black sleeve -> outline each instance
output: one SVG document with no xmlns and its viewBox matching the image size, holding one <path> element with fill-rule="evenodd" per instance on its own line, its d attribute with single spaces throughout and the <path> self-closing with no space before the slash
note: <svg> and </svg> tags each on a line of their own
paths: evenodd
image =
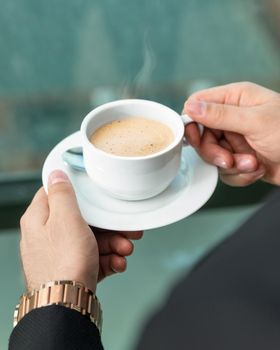
<svg viewBox="0 0 280 350">
<path fill-rule="evenodd" d="M 82 315 L 77 311 L 61 306 L 54 305 L 36 309 L 27 314 L 18 324 L 14 329 L 10 337 L 9 346 L 9 350 L 75 350 L 103 350 L 99 332 L 96 326 L 92 323 L 88 317 Z"/>
<path fill-rule="evenodd" d="M 139 339 L 137 350 L 178 350 L 280 350 L 280 190 L 268 202 L 265 206 L 261 209 L 235 233 L 221 244 L 203 259 L 177 286 L 171 293 L 164 307 L 149 320 Z"/>
</svg>

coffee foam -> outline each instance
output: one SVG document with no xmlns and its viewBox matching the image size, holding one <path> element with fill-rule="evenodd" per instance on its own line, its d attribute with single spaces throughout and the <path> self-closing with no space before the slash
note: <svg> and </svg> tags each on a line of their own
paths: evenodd
<svg viewBox="0 0 280 350">
<path fill-rule="evenodd" d="M 165 124 L 158 121 L 141 117 L 130 117 L 128 118 L 115 120 L 111 123 L 105 124 L 96 130 L 92 135 L 90 139 L 94 146 L 107 153 L 127 157 L 138 157 L 150 155 L 158 152 L 169 146 L 174 141 L 174 135 L 171 129 Z"/>
</svg>

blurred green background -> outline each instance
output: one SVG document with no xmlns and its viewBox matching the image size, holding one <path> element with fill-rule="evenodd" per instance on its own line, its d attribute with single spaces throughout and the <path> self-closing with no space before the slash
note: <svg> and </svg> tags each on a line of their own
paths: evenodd
<svg viewBox="0 0 280 350">
<path fill-rule="evenodd" d="M 82 118 L 89 110 L 102 103 L 121 98 L 147 98 L 161 102 L 180 112 L 184 102 L 191 93 L 200 89 L 236 81 L 252 81 L 280 91 L 280 0 L 172 0 L 77 0 L 40 2 L 36 0 L 0 0 L 0 232 L 0 275 L 2 283 L 0 313 L 0 349 L 6 349 L 14 306 L 23 288 L 18 252 L 18 220 L 36 190 L 41 185 L 40 174 L 44 159 L 54 145 L 64 137 L 79 129 Z M 208 204 L 192 217 L 162 229 L 147 232 L 142 241 L 137 243 L 135 254 L 129 258 L 129 269 L 126 274 L 109 279 L 100 285 L 99 293 L 104 309 L 104 345 L 111 350 L 131 350 L 144 321 L 163 300 L 176 281 L 208 250 L 231 233 L 234 228 L 255 210 L 272 188 L 264 184 L 257 184 L 244 189 L 234 189 L 220 184 Z"/>
</svg>

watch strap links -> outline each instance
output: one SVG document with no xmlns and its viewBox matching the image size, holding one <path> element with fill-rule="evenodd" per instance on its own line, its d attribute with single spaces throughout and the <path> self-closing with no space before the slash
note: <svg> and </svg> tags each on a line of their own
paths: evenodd
<svg viewBox="0 0 280 350">
<path fill-rule="evenodd" d="M 92 291 L 87 288 L 81 283 L 73 281 L 52 281 L 42 285 L 38 290 L 34 290 L 22 295 L 20 299 L 20 302 L 16 307 L 14 314 L 14 326 L 28 313 L 34 309 L 51 305 L 61 305 L 79 312 L 84 315 L 88 316 L 97 327 L 101 334 L 102 324 L 102 313 L 101 306 L 97 298 Z"/>
</svg>

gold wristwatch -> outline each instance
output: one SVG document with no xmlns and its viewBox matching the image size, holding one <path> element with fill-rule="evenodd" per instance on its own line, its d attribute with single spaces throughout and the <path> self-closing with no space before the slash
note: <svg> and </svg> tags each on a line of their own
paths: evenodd
<svg viewBox="0 0 280 350">
<path fill-rule="evenodd" d="M 73 281 L 52 281 L 41 285 L 40 289 L 21 295 L 20 302 L 16 307 L 14 314 L 14 320 L 13 324 L 14 326 L 29 312 L 34 309 L 50 305 L 61 305 L 79 312 L 90 317 L 91 321 L 96 325 L 101 335 L 102 327 L 102 313 L 101 306 L 97 298 L 92 291 L 87 288 L 81 283 Z"/>
</svg>

